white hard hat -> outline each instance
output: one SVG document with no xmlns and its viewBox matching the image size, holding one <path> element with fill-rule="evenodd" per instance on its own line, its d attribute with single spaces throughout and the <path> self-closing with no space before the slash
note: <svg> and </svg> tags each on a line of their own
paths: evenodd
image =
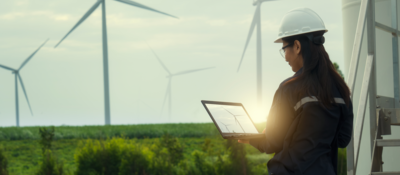
<svg viewBox="0 0 400 175">
<path fill-rule="evenodd" d="M 286 13 L 286 14 L 283 18 L 280 25 L 278 37 L 275 41 L 274 43 L 282 43 L 282 38 L 297 35 L 314 32 L 319 31 L 323 31 L 327 32 L 328 31 L 325 27 L 324 23 L 318 14 L 316 13 L 312 10 L 308 8 L 296 8 Z"/>
</svg>

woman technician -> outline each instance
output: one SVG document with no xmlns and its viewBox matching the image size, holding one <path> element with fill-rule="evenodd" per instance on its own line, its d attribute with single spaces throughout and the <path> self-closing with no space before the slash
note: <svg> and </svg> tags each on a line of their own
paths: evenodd
<svg viewBox="0 0 400 175">
<path fill-rule="evenodd" d="M 259 139 L 239 140 L 240 143 L 249 143 L 260 151 L 268 154 L 275 153 L 274 157 L 267 163 L 269 174 L 280 175 L 337 175 L 338 148 L 345 148 L 349 143 L 351 138 L 353 123 L 353 113 L 349 89 L 342 78 L 336 71 L 323 45 L 324 41 L 323 35 L 327 30 L 321 18 L 313 10 L 306 8 L 297 8 L 287 13 L 283 18 L 276 43 L 282 43 L 281 54 L 290 65 L 295 74 L 281 83 L 275 94 L 270 112 L 268 116 L 266 129 L 264 129 L 265 137 Z"/>
</svg>

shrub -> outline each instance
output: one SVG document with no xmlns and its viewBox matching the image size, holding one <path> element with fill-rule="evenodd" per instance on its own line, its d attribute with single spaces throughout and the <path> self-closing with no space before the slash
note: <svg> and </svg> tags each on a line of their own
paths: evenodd
<svg viewBox="0 0 400 175">
<path fill-rule="evenodd" d="M 62 175 L 66 174 L 64 172 L 63 163 L 56 160 L 57 159 L 53 156 L 52 151 L 47 149 L 47 150 L 44 151 L 43 155 L 43 159 L 40 165 L 39 169 L 36 174 L 37 175 Z"/>
<path fill-rule="evenodd" d="M 8 166 L 8 162 L 6 158 L 3 153 L 3 150 L 0 146 L 0 175 L 8 175 L 8 172 L 7 168 Z"/>
<path fill-rule="evenodd" d="M 151 148 L 143 151 L 145 155 L 148 159 L 150 163 L 149 164 L 149 174 L 156 175 L 163 175 L 174 174 L 174 164 L 170 161 L 171 159 L 171 155 L 170 153 L 166 147 L 162 146 L 163 145 L 159 140 L 155 140 L 157 141 L 150 147 Z"/>
<path fill-rule="evenodd" d="M 214 149 L 214 145 L 211 140 L 212 139 L 206 138 L 204 141 L 203 145 L 202 146 L 202 151 L 206 153 L 207 153 L 208 156 L 214 156 L 216 153 Z"/>
<path fill-rule="evenodd" d="M 146 159 L 148 163 L 148 169 L 146 172 L 149 174 L 156 175 L 179 174 L 187 174 L 183 171 L 182 167 L 187 167 L 187 162 L 183 162 L 184 156 L 184 151 L 183 147 L 178 138 L 174 137 L 167 133 L 165 133 L 161 138 L 156 140 L 150 147 L 142 149 L 142 154 Z"/>
<path fill-rule="evenodd" d="M 77 171 L 74 173 L 78 175 L 95 174 L 111 175 L 142 174 L 150 174 L 154 175 L 161 174 L 174 174 L 178 171 L 176 166 L 183 160 L 183 149 L 178 139 L 166 134 L 162 138 L 151 145 L 150 149 L 146 147 L 140 147 L 133 141 L 127 141 L 122 138 L 115 138 L 106 141 L 92 140 L 88 140 L 84 143 L 82 142 L 81 148 L 78 149 L 75 155 L 75 159 L 77 166 Z"/>
<path fill-rule="evenodd" d="M 39 132 L 41 139 L 39 142 L 42 148 L 42 151 L 44 154 L 45 150 L 49 149 L 50 150 L 51 148 L 54 135 L 54 132 L 55 130 L 53 125 L 52 127 L 48 129 L 44 127 L 40 127 L 39 130 Z"/>
<path fill-rule="evenodd" d="M 42 161 L 38 170 L 35 175 L 61 175 L 65 174 L 64 171 L 64 166 L 63 162 L 56 160 L 58 159 L 54 156 L 52 150 L 51 152 L 53 138 L 54 136 L 54 132 L 55 130 L 53 125 L 51 128 L 40 127 L 39 129 L 39 133 L 41 137 L 41 139 L 39 142 L 40 146 L 41 144 L 42 152 Z"/>
<path fill-rule="evenodd" d="M 335 69 L 342 78 L 344 79 L 344 76 L 342 72 L 339 68 L 339 65 L 335 62 L 333 62 L 334 67 Z"/>
<path fill-rule="evenodd" d="M 347 159 L 346 148 L 339 148 L 338 151 L 338 174 L 342 175 L 343 173 L 343 175 L 347 174 Z"/>
<path fill-rule="evenodd" d="M 133 175 L 131 174 L 139 175 L 143 174 L 143 175 L 147 174 L 148 170 L 149 163 L 145 156 L 142 152 L 140 147 L 137 145 L 131 144 L 127 144 L 123 146 L 122 153 L 122 157 L 119 175 Z"/>
<path fill-rule="evenodd" d="M 262 164 L 257 164 L 252 167 L 252 174 L 268 174 L 268 172 L 267 163 L 260 163 Z"/>
<path fill-rule="evenodd" d="M 187 168 L 187 174 L 195 174 L 193 175 L 202 174 L 209 174 L 211 175 L 216 174 L 220 175 L 228 174 L 233 175 L 237 174 L 244 175 L 252 173 L 250 164 L 248 162 L 246 156 L 246 151 L 244 145 L 236 142 L 236 140 L 225 140 L 225 149 L 227 150 L 227 154 L 224 155 L 219 152 L 215 151 L 214 145 L 212 143 L 210 139 L 205 139 L 201 149 L 205 152 L 196 151 L 192 152 L 193 164 L 191 168 Z"/>
<path fill-rule="evenodd" d="M 193 151 L 192 154 L 194 160 L 194 164 L 198 171 L 193 174 L 200 174 L 198 175 L 206 174 L 211 175 L 216 174 L 215 168 L 213 167 L 211 163 L 210 163 L 206 160 L 206 156 L 202 152 L 198 151 Z"/>
<path fill-rule="evenodd" d="M 167 156 L 168 162 L 169 160 L 172 164 L 176 164 L 180 162 L 183 158 L 183 148 L 178 139 L 179 138 L 174 137 L 167 133 L 166 133 L 162 136 L 160 144 L 160 148 L 167 148 L 169 155 Z"/>
<path fill-rule="evenodd" d="M 124 139 L 120 138 L 114 138 L 106 142 L 97 140 L 87 140 L 83 147 L 78 150 L 74 157 L 77 165 L 77 170 L 74 174 L 81 175 L 97 174 L 108 175 L 119 175 L 119 169 L 121 165 L 121 156 L 122 150 L 121 148 L 125 143 Z"/>
<path fill-rule="evenodd" d="M 225 169 L 225 173 L 228 174 L 234 175 L 235 174 L 244 174 L 242 175 L 250 174 L 251 166 L 250 168 L 246 157 L 246 152 L 244 148 L 245 145 L 239 143 L 235 140 L 227 140 L 226 143 L 226 147 L 228 150 L 228 155 L 230 162 L 229 168 Z"/>
</svg>

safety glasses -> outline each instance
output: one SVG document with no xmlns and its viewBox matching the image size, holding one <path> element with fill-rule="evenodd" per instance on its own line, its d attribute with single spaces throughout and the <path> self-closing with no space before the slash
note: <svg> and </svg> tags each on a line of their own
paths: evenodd
<svg viewBox="0 0 400 175">
<path fill-rule="evenodd" d="M 285 58 L 285 49 L 288 47 L 292 46 L 294 44 L 289 44 L 283 47 L 279 50 L 282 57 Z"/>
</svg>

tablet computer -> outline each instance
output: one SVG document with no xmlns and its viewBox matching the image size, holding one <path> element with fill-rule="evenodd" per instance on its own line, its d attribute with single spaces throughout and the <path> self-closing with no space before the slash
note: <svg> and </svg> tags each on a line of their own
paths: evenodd
<svg viewBox="0 0 400 175">
<path fill-rule="evenodd" d="M 241 103 L 210 101 L 202 100 L 201 102 L 217 128 L 224 139 L 246 139 L 259 138 L 264 136 L 264 134 L 260 133 L 255 126 L 252 120 L 245 109 Z"/>
</svg>

